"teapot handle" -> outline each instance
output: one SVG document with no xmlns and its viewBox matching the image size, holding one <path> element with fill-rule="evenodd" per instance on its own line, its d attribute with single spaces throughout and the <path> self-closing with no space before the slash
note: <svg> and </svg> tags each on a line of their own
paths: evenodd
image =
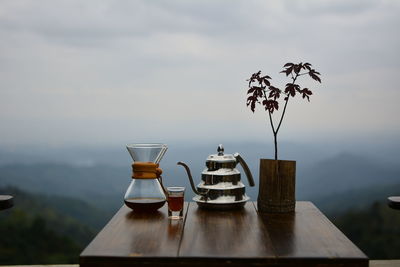
<svg viewBox="0 0 400 267">
<path fill-rule="evenodd" d="M 248 179 L 249 183 L 250 186 L 253 187 L 255 185 L 253 177 L 250 170 L 248 166 L 244 160 L 240 155 L 239 153 L 235 153 L 234 156 L 236 159 L 241 165 Z"/>
</svg>

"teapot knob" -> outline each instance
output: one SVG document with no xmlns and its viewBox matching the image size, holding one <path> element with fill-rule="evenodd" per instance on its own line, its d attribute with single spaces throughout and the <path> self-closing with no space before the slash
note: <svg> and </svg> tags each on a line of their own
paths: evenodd
<svg viewBox="0 0 400 267">
<path fill-rule="evenodd" d="M 219 144 L 218 149 L 217 147 L 218 156 L 223 156 L 224 154 L 224 149 L 222 144 Z"/>
</svg>

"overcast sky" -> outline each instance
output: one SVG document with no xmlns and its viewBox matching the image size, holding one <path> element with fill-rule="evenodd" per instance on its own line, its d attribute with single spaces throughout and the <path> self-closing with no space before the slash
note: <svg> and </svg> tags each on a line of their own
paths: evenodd
<svg viewBox="0 0 400 267">
<path fill-rule="evenodd" d="M 1 0 L 0 6 L 0 146 L 7 147 L 34 144 L 57 146 L 68 145 L 123 144 L 127 142 L 186 140 L 206 140 L 210 138 L 263 142 L 272 141 L 266 113 L 259 107 L 254 115 L 246 106 L 246 79 L 254 72 L 261 70 L 272 77 L 275 86 L 282 87 L 287 82 L 279 71 L 286 62 L 310 62 L 321 74 L 322 84 L 312 82 L 305 76 L 298 82 L 314 91 L 310 104 L 301 98 L 290 102 L 280 133 L 281 138 L 295 142 L 325 138 L 359 138 L 396 137 L 400 132 L 399 108 L 400 90 L 399 81 L 400 65 L 400 1 L 337 0 L 333 1 L 247 1 L 109 1 Z"/>
</svg>

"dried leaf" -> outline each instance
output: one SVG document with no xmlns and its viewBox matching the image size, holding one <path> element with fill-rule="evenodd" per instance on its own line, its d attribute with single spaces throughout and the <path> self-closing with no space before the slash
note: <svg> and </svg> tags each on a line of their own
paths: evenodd
<svg viewBox="0 0 400 267">
<path fill-rule="evenodd" d="M 254 86 L 253 88 L 252 86 L 247 92 L 247 94 L 253 93 L 255 90 Z"/>
<path fill-rule="evenodd" d="M 278 110 L 279 106 L 279 103 L 275 100 L 265 100 L 261 103 L 265 106 L 265 109 L 272 113 L 275 111 L 273 110 Z"/>
<path fill-rule="evenodd" d="M 280 89 L 273 86 L 270 86 L 269 88 L 270 92 L 268 97 L 270 98 L 274 98 L 274 100 L 278 99 L 280 97 L 281 91 Z"/>
<path fill-rule="evenodd" d="M 297 75 L 299 73 L 302 67 L 302 64 L 301 63 L 299 64 L 294 65 L 294 71 Z"/>
<path fill-rule="evenodd" d="M 321 83 L 321 79 L 316 75 L 320 75 L 320 73 L 315 71 L 315 69 L 314 71 L 313 69 L 309 71 L 309 76 L 313 79 Z"/>
<path fill-rule="evenodd" d="M 311 91 L 307 88 L 305 88 L 300 91 L 300 92 L 302 95 L 303 100 L 305 98 L 307 98 L 308 102 L 309 100 L 309 96 L 312 95 L 312 91 Z"/>
<path fill-rule="evenodd" d="M 247 93 L 248 95 L 246 105 L 254 112 L 257 103 L 263 105 L 268 112 L 272 113 L 280 108 L 278 100 L 282 92 L 279 88 L 272 86 L 270 81 L 271 77 L 267 75 L 261 76 L 261 71 L 252 74 L 248 80 L 249 84 Z M 287 77 L 292 73 L 292 80 L 298 77 L 298 76 L 303 69 L 308 71 L 309 76 L 313 79 L 321 83 L 320 73 L 313 69 L 311 64 L 307 62 L 305 63 L 301 62 L 297 64 L 291 63 L 287 63 L 283 66 L 283 70 L 279 73 L 285 73 Z M 291 83 L 287 83 L 284 90 L 285 98 L 284 96 L 284 101 L 288 101 L 291 95 L 293 98 L 297 93 L 309 101 L 312 93 L 308 88 L 301 89 L 298 84 Z M 307 75 L 307 72 L 303 73 Z"/>
<path fill-rule="evenodd" d="M 290 83 L 286 84 L 285 92 L 286 94 L 292 96 L 293 98 L 296 94 L 296 89 L 298 85 Z"/>
</svg>

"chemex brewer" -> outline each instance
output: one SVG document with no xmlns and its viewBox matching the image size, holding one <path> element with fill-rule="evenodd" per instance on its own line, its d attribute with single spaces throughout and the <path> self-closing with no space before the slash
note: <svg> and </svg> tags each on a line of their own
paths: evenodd
<svg viewBox="0 0 400 267">
<path fill-rule="evenodd" d="M 168 148 L 166 144 L 127 144 L 127 148 L 133 160 L 132 167 L 132 180 L 124 196 L 124 201 L 127 206 L 135 211 L 142 212 L 149 212 L 156 211 L 164 205 L 166 201 L 166 194 L 162 184 L 161 177 L 162 171 L 159 167 L 159 163 L 163 157 Z"/>
</svg>

